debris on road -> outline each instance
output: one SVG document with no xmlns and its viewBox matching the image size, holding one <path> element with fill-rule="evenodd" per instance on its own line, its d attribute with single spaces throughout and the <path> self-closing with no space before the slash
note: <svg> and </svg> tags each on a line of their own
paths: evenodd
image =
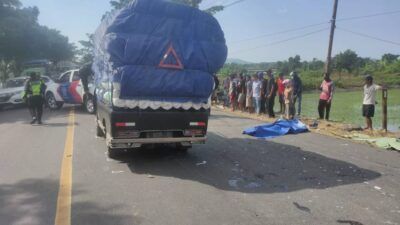
<svg viewBox="0 0 400 225">
<path fill-rule="evenodd" d="M 148 176 L 147 174 L 147 178 L 148 178 L 152 179 L 156 177 L 154 176 L 149 174 Z"/>
<path fill-rule="evenodd" d="M 230 187 L 237 188 L 238 188 L 238 184 L 239 180 L 233 179 L 228 181 Z"/>
<path fill-rule="evenodd" d="M 196 166 L 204 165 L 207 164 L 207 161 L 202 161 L 204 162 L 197 163 Z"/>
<path fill-rule="evenodd" d="M 377 190 L 381 190 L 382 188 L 378 186 L 374 186 L 374 189 Z"/>
<path fill-rule="evenodd" d="M 303 206 L 296 202 L 293 202 L 293 205 L 298 209 L 305 212 L 310 213 L 311 213 L 311 209 L 310 209 L 307 207 Z"/>
<path fill-rule="evenodd" d="M 369 136 L 370 135 L 360 134 L 354 134 L 348 137 L 352 139 L 352 140 L 365 142 L 373 144 L 379 148 L 383 149 L 387 149 L 400 151 L 400 139 L 385 137 L 381 137 L 377 138 Z"/>
<path fill-rule="evenodd" d="M 124 171 L 112 171 L 112 174 L 117 174 L 124 173 Z"/>
<path fill-rule="evenodd" d="M 248 183 L 246 186 L 245 184 L 245 188 L 250 189 L 258 188 L 261 187 L 261 184 L 260 184 L 256 182 L 252 182 Z"/>
</svg>

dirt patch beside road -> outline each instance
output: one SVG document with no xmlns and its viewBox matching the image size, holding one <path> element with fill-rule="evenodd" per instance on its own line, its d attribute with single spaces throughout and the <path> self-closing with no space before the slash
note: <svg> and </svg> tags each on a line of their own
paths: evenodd
<svg viewBox="0 0 400 225">
<path fill-rule="evenodd" d="M 352 139 L 353 137 L 357 137 L 381 138 L 385 137 L 390 138 L 400 138 L 400 132 L 386 132 L 383 130 L 365 131 L 355 125 L 336 122 L 333 121 L 317 120 L 304 117 L 301 117 L 300 120 L 309 127 L 309 130 L 314 133 L 317 133 L 342 139 Z M 236 111 L 232 112 L 230 108 L 224 108 L 218 105 L 219 106 L 213 106 L 213 110 L 216 110 L 231 114 L 242 117 L 261 121 L 271 123 L 278 119 L 280 115 L 277 115 L 277 118 L 269 118 L 265 115 L 261 115 L 259 116 L 255 114 L 250 114 L 246 112 Z M 312 125 L 317 123 L 317 126 L 313 128 Z M 370 145 L 372 144 L 368 142 L 363 142 Z M 355 141 L 359 143 L 361 141 Z"/>
</svg>

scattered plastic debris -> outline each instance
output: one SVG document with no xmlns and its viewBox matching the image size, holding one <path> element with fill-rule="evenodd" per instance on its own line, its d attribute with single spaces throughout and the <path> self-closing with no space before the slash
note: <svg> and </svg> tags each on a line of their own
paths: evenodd
<svg viewBox="0 0 400 225">
<path fill-rule="evenodd" d="M 261 186 L 259 183 L 253 182 L 251 182 L 249 183 L 246 185 L 245 184 L 245 188 L 250 189 L 262 187 Z"/>
<path fill-rule="evenodd" d="M 156 177 L 154 176 L 149 174 L 148 176 L 147 174 L 147 178 L 151 178 L 151 179 Z"/>
<path fill-rule="evenodd" d="M 124 173 L 124 171 L 112 171 L 112 174 L 117 174 Z"/>
<path fill-rule="evenodd" d="M 374 186 L 374 189 L 379 190 L 383 189 L 382 188 L 378 186 Z"/>
<path fill-rule="evenodd" d="M 318 128 L 318 121 L 317 120 L 313 120 L 313 121 L 310 125 L 309 123 L 309 128 L 315 129 Z"/>
<path fill-rule="evenodd" d="M 196 166 L 204 165 L 207 164 L 207 161 L 202 161 L 204 162 L 197 163 Z"/>
<path fill-rule="evenodd" d="M 303 206 L 302 206 L 298 203 L 297 202 L 293 202 L 293 205 L 298 209 L 305 212 L 310 213 L 311 213 L 311 209 L 307 207 Z"/>
<path fill-rule="evenodd" d="M 375 144 L 378 148 L 386 149 L 390 149 L 400 151 L 400 140 L 395 138 L 384 137 L 380 138 L 374 138 L 367 135 L 361 134 L 354 134 L 351 136 L 348 137 L 350 138 L 357 141 L 362 141 Z"/>
<path fill-rule="evenodd" d="M 240 181 L 233 179 L 228 181 L 230 187 L 237 188 L 238 188 L 238 182 Z"/>
</svg>

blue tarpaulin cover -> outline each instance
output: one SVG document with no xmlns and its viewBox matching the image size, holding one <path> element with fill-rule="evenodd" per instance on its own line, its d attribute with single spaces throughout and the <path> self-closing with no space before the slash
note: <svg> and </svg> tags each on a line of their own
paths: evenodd
<svg viewBox="0 0 400 225">
<path fill-rule="evenodd" d="M 212 16 L 195 8 L 162 0 L 135 0 L 128 6 L 121 10 L 113 12 L 104 19 L 94 35 L 95 54 L 93 67 L 96 77 L 97 86 L 108 81 L 118 87 L 113 97 L 122 100 L 149 101 L 162 102 L 203 104 L 207 102 L 213 91 L 214 81 L 212 75 L 218 71 L 224 64 L 227 56 L 227 49 L 223 32 L 217 20 Z"/>
<path fill-rule="evenodd" d="M 247 129 L 243 131 L 243 134 L 245 134 L 259 138 L 265 139 L 279 137 L 277 136 L 282 136 L 288 134 L 296 134 L 306 132 L 308 132 L 308 129 L 305 124 L 304 124 L 300 121 L 296 119 L 294 120 L 278 120 L 274 123 L 266 124 L 250 128 Z"/>
</svg>

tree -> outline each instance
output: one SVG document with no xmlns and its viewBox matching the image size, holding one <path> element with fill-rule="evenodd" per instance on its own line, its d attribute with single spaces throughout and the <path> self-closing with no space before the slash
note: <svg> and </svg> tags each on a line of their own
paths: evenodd
<svg viewBox="0 0 400 225">
<path fill-rule="evenodd" d="M 86 34 L 88 38 L 88 40 L 86 41 L 81 40 L 79 42 L 82 47 L 77 52 L 80 57 L 79 62 L 83 64 L 85 64 L 91 62 L 93 59 L 94 42 L 93 38 L 93 34 Z"/>
<path fill-rule="evenodd" d="M 394 62 L 398 59 L 400 55 L 390 54 L 391 53 L 387 53 L 383 55 L 381 59 L 381 60 L 384 64 L 385 65 L 386 65 L 390 64 Z"/>
<path fill-rule="evenodd" d="M 5 83 L 5 82 L 9 77 L 10 79 L 10 75 L 15 73 L 17 71 L 15 62 L 14 61 L 8 62 L 1 60 L 0 63 L 0 83 Z"/>
<path fill-rule="evenodd" d="M 299 55 L 294 56 L 296 57 L 290 57 L 288 60 L 288 66 L 289 70 L 294 71 L 300 68 L 301 68 L 301 59 Z"/>
<path fill-rule="evenodd" d="M 74 46 L 69 42 L 67 37 L 61 35 L 59 31 L 43 26 L 38 24 L 39 9 L 36 7 L 21 8 L 21 4 L 19 0 L 0 0 L 0 60 L 3 60 L 7 64 L 14 60 L 18 66 L 24 61 L 34 59 L 48 59 L 55 62 L 72 59 L 74 55 Z"/>
<path fill-rule="evenodd" d="M 195 8 L 199 8 L 200 5 L 203 0 L 170 0 L 173 2 L 180 4 L 188 5 Z M 132 0 L 114 0 L 110 2 L 110 3 L 114 10 L 117 10 L 122 8 L 128 5 Z M 212 15 L 213 15 L 218 12 L 223 10 L 224 8 L 225 7 L 221 5 L 217 5 L 204 10 L 206 12 Z"/>
<path fill-rule="evenodd" d="M 346 70 L 351 73 L 353 70 L 357 68 L 358 60 L 359 62 L 358 56 L 355 52 L 349 49 L 345 51 L 340 53 L 334 57 L 333 62 L 334 60 L 334 68 L 340 73 L 344 70 Z"/>
<path fill-rule="evenodd" d="M 115 1 L 116 0 L 110 2 L 110 3 L 113 8 L 114 9 L 118 10 L 121 9 L 129 4 L 132 0 L 121 0 Z"/>
</svg>

